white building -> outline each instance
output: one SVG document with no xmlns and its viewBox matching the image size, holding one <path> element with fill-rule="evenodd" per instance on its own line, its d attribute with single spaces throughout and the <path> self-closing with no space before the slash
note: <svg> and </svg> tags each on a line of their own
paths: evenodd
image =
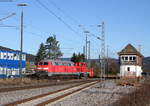
<svg viewBox="0 0 150 106">
<path fill-rule="evenodd" d="M 137 50 L 137 49 L 130 44 L 128 44 L 122 51 L 118 53 L 119 57 L 120 65 L 120 76 L 123 77 L 141 77 L 141 73 L 143 72 L 142 69 L 142 58 L 143 58 L 142 54 L 138 51 Z"/>
</svg>

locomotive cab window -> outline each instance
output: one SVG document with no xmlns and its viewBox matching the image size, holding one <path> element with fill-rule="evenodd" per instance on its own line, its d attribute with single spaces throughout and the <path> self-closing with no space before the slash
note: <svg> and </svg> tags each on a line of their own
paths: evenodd
<svg viewBox="0 0 150 106">
<path fill-rule="evenodd" d="M 39 65 L 43 65 L 43 62 L 40 62 Z"/>
<path fill-rule="evenodd" d="M 48 62 L 44 62 L 44 65 L 48 65 Z"/>
<path fill-rule="evenodd" d="M 62 62 L 58 62 L 58 63 L 59 66 L 63 66 L 63 63 Z"/>
<path fill-rule="evenodd" d="M 68 66 L 68 64 L 67 63 L 63 63 L 63 66 Z"/>
<path fill-rule="evenodd" d="M 69 62 L 68 66 L 72 66 Z"/>
<path fill-rule="evenodd" d="M 55 65 L 59 65 L 58 62 L 55 62 Z"/>
</svg>

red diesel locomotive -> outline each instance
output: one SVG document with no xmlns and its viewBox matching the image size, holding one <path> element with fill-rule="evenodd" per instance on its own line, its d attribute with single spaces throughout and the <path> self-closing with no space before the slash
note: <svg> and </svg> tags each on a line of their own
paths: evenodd
<svg viewBox="0 0 150 106">
<path fill-rule="evenodd" d="M 43 75 L 49 76 L 64 75 L 68 75 L 72 76 L 74 75 L 80 77 L 93 77 L 93 71 L 92 69 L 88 69 L 87 64 L 83 62 L 75 63 L 74 63 L 70 61 L 53 60 L 52 60 L 43 60 L 39 62 L 36 66 L 36 72 L 37 76 L 45 76 Z"/>
</svg>

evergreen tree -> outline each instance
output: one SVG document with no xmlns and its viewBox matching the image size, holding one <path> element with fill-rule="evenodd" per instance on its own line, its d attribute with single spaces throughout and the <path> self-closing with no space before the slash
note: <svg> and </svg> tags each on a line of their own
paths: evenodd
<svg viewBox="0 0 150 106">
<path fill-rule="evenodd" d="M 37 54 L 35 59 L 36 63 L 36 64 L 40 61 L 44 59 L 46 55 L 45 46 L 42 42 L 40 45 L 40 47 Z"/>
<path fill-rule="evenodd" d="M 84 54 L 77 53 L 79 54 L 73 53 L 73 56 L 71 57 L 71 61 L 75 63 L 78 62 L 82 62 L 86 59 L 85 58 Z"/>
<path fill-rule="evenodd" d="M 71 61 L 75 63 L 77 62 L 77 56 L 74 52 L 72 58 L 71 56 Z"/>
<path fill-rule="evenodd" d="M 61 53 L 60 48 L 59 41 L 56 40 L 56 36 L 54 35 L 52 36 L 51 36 L 47 38 L 45 47 L 46 49 L 46 58 L 49 59 L 57 59 L 62 56 L 62 51 Z"/>
<path fill-rule="evenodd" d="M 80 62 L 84 62 L 85 60 L 85 55 L 83 54 L 78 53 L 80 54 L 78 54 Z"/>
</svg>

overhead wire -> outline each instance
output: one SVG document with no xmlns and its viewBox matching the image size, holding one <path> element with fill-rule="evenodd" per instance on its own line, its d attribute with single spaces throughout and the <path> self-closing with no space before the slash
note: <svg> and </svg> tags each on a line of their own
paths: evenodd
<svg viewBox="0 0 150 106">
<path fill-rule="evenodd" d="M 88 31 L 89 32 L 88 36 L 92 36 L 100 40 L 103 40 L 101 38 L 92 33 L 86 28 L 82 25 L 81 25 L 79 21 L 69 15 L 67 14 L 69 13 L 67 13 L 62 9 L 55 3 L 51 0 L 48 0 L 48 2 L 52 5 L 59 11 L 63 14 L 69 19 L 75 23 L 76 25 L 80 27 L 83 32 Z M 96 41 L 93 41 L 93 38 L 92 41 L 94 42 Z"/>
<path fill-rule="evenodd" d="M 24 27 L 25 29 L 24 29 L 24 32 L 31 34 L 31 35 L 38 36 L 38 37 L 45 38 L 45 37 L 40 35 L 41 35 L 34 32 L 28 31 L 27 31 L 25 26 L 28 26 L 24 24 Z M 19 30 L 19 26 L 16 25 L 16 26 L 10 26 L 10 25 L 6 25 L 4 24 L 0 26 L 0 27 L 13 27 L 13 29 L 15 29 L 15 30 Z M 0 21 L 2 21 L 14 15 L 16 15 L 16 13 L 12 13 L 12 14 L 4 18 L 0 19 Z M 18 22 L 19 19 L 15 18 L 12 19 Z M 30 23 L 31 26 L 31 23 Z M 32 26 L 34 26 L 32 25 Z M 33 28 L 33 27 L 32 27 Z M 43 32 L 43 31 L 42 32 Z"/>
<path fill-rule="evenodd" d="M 70 45 L 75 44 L 73 42 L 75 41 L 76 42 L 76 46 L 77 48 L 77 45 L 81 43 L 80 41 L 79 43 L 79 40 L 74 39 L 72 40 L 68 40 L 64 42 L 65 41 L 59 41 L 62 42 L 69 44 L 68 45 L 72 44 Z M 37 5 L 35 2 L 34 4 L 41 7 L 41 5 Z M 78 47 L 82 47 L 80 46 L 78 46 Z M 37 3 L 39 4 L 38 1 Z M 35 0 L 35 1 L 36 1 L 37 0 Z M 80 35 L 80 37 L 81 37 L 81 36 Z"/>
<path fill-rule="evenodd" d="M 32 31 L 27 30 L 27 27 L 30 27 L 34 29 L 39 31 L 40 30 L 35 27 L 35 25 L 31 24 L 30 25 L 24 24 L 24 32 L 28 33 L 28 34 L 34 35 L 34 36 L 40 37 L 40 38 L 45 39 L 46 37 L 45 36 L 42 36 L 43 34 L 39 34 Z M 69 45 L 72 44 L 73 42 L 69 40 L 67 40 L 67 44 L 69 44 Z M 17 23 L 19 19 L 15 17 L 13 17 L 13 18 Z M 15 27 L 16 30 L 19 30 L 19 26 L 17 26 Z M 43 32 L 43 31 L 40 31 Z M 45 32 L 45 33 L 47 33 Z M 32 27 L 31 26 L 32 26 Z M 65 43 L 66 43 L 66 42 Z"/>
<path fill-rule="evenodd" d="M 76 24 L 78 25 L 76 26 L 80 26 L 81 25 L 80 22 L 69 15 L 62 9 L 56 5 L 57 4 L 52 1 L 52 0 L 48 0 L 48 2 L 52 5 L 59 11 L 63 14 L 69 19 L 72 21 Z M 99 37 L 92 33 L 87 29 L 86 28 L 82 26 L 83 27 L 79 27 L 83 30 L 81 31 L 89 31 L 90 35 L 89 36 L 91 35 L 92 36 L 98 39 L 101 39 Z"/>
<path fill-rule="evenodd" d="M 15 15 L 17 14 L 15 13 L 13 13 L 5 17 L 0 19 L 0 21 L 2 21 Z"/>
<path fill-rule="evenodd" d="M 41 35 L 34 32 L 28 31 L 26 30 L 26 26 L 28 25 L 24 24 L 23 28 L 24 26 L 24 32 L 31 34 L 35 36 L 37 36 L 43 38 L 45 37 Z M 13 27 L 17 30 L 19 30 L 19 26 L 18 27 L 17 25 Z M 19 19 L 18 19 L 15 17 L 13 17 L 13 18 L 17 23 Z M 32 28 L 33 28 L 33 27 L 32 26 Z"/>
<path fill-rule="evenodd" d="M 79 36 L 79 32 L 75 31 L 71 26 L 60 17 L 58 16 L 45 5 L 39 0 L 36 0 L 41 6 L 47 10 L 50 14 L 54 16 L 61 22 L 69 29 L 73 32 Z M 81 37 L 81 36 L 80 35 L 80 37 Z"/>
<path fill-rule="evenodd" d="M 65 16 L 73 22 L 79 27 L 80 27 L 83 32 L 87 31 L 89 32 L 88 37 L 89 36 L 92 36 L 100 40 L 101 40 L 101 38 L 90 32 L 89 31 L 90 30 L 87 30 L 83 25 L 82 28 L 80 22 L 69 15 L 62 9 L 58 6 L 56 6 L 58 5 L 51 0 L 48 0 L 48 2 L 52 5 Z M 89 39 L 91 40 L 94 42 L 96 41 L 93 41 L 93 39 Z"/>
<path fill-rule="evenodd" d="M 69 15 L 62 9 L 56 5 L 57 4 L 52 1 L 52 0 L 48 0 L 48 2 L 52 5 L 59 11 L 63 14 L 69 19 L 74 22 L 74 23 L 79 25 L 80 23 L 75 19 Z"/>
<path fill-rule="evenodd" d="M 29 26 L 25 24 L 24 27 L 24 32 L 28 33 L 35 36 L 39 37 L 43 39 L 44 37 L 44 39 L 47 38 L 41 35 L 43 34 L 39 34 L 32 31 L 28 31 L 26 28 L 28 27 Z M 67 43 L 71 44 L 72 44 L 72 41 L 67 41 Z M 19 30 L 19 26 L 17 27 L 18 26 L 14 27 L 17 29 L 15 30 Z M 34 28 L 33 25 L 32 28 Z M 38 29 L 37 28 L 37 30 L 38 30 Z M 66 42 L 65 41 L 65 43 L 66 43 Z M 69 42 L 70 42 L 71 43 L 69 43 Z M 27 27 L 26 27 L 26 26 L 27 26 Z"/>
</svg>

